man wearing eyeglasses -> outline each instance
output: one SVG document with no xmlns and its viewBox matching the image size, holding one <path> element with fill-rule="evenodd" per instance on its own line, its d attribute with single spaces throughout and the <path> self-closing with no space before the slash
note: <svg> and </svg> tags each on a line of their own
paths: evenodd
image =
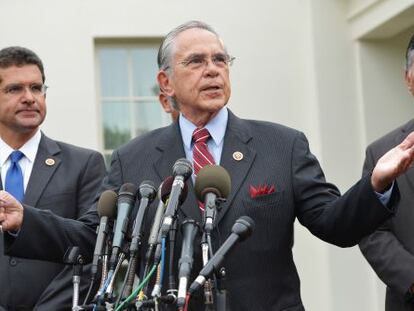
<svg viewBox="0 0 414 311">
<path fill-rule="evenodd" d="M 44 69 L 41 61 L 35 53 L 23 47 L 10 47 L 0 50 L 0 166 L 1 172 L 0 189 L 4 189 L 15 196 L 24 205 L 30 205 L 39 210 L 48 211 L 60 217 L 75 219 L 81 216 L 92 204 L 105 171 L 103 159 L 100 153 L 53 140 L 42 133 L 40 127 L 46 117 L 46 90 Z M 22 231 L 0 233 L 0 310 L 16 311 L 33 310 L 58 310 L 71 309 L 72 289 L 71 283 L 72 269 L 61 264 L 45 261 L 27 259 L 4 255 L 3 237 L 24 234 Z M 42 228 L 32 227 L 26 230 L 42 243 Z M 88 285 L 86 281 L 82 288 L 85 290 Z M 50 245 L 43 244 L 45 249 Z"/>
<path fill-rule="evenodd" d="M 394 206 L 398 198 L 398 188 L 394 178 L 404 173 L 414 160 L 414 132 L 380 159 L 370 175 L 366 176 L 342 196 L 334 185 L 327 183 L 317 160 L 311 153 L 304 133 L 274 123 L 241 119 L 226 108 L 231 92 L 229 72 L 232 60 L 218 34 L 204 22 L 192 21 L 179 26 L 167 34 L 160 48 L 158 56 L 159 71 L 157 78 L 162 92 L 173 100 L 180 112 L 178 122 L 136 138 L 113 153 L 110 170 L 102 185 L 101 191 L 116 188 L 127 182 L 138 184 L 148 179 L 158 184 L 171 174 L 172 167 L 177 159 L 185 157 L 194 164 L 194 177 L 190 179 L 188 195 L 178 212 L 180 220 L 191 218 L 203 223 L 203 212 L 193 192 L 192 183 L 201 167 L 207 163 L 221 164 L 231 175 L 231 192 L 218 214 L 212 238 L 215 251 L 229 234 L 234 223 L 242 215 L 250 216 L 256 223 L 252 236 L 235 247 L 223 262 L 227 272 L 226 288 L 229 293 L 230 309 L 240 311 L 256 310 L 260 311 L 275 310 L 303 311 L 299 280 L 292 254 L 294 222 L 296 218 L 316 236 L 323 240 L 343 247 L 355 245 L 364 236 L 372 231 L 395 212 Z M 53 247 L 45 253 L 38 244 L 31 243 L 26 228 L 29 224 L 46 227 L 42 214 L 29 207 L 23 207 L 5 193 L 0 193 L 0 220 L 7 230 L 22 230 L 17 239 L 7 239 L 7 251 L 11 254 L 58 260 L 63 254 L 62 250 L 71 243 L 78 245 L 90 261 L 97 222 L 96 211 L 91 210 L 77 223 L 48 216 L 54 230 L 58 231 L 62 239 L 57 240 L 50 234 L 44 234 L 44 240 Z M 202 291 L 191 297 L 188 310 L 204 310 L 204 293 Z M 199 241 L 195 245 L 193 277 L 197 275 L 202 265 Z M 146 229 L 150 228 L 155 209 L 149 209 Z M 181 245 L 181 236 L 177 236 L 177 245 Z"/>
</svg>

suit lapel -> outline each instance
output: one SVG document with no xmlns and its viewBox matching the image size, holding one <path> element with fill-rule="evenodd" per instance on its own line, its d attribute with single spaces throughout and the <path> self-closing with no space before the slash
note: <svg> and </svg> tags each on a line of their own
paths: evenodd
<svg viewBox="0 0 414 311">
<path fill-rule="evenodd" d="M 175 161 L 181 158 L 185 158 L 185 153 L 183 145 L 179 126 L 177 122 L 167 127 L 165 133 L 159 142 L 156 147 L 160 152 L 160 156 L 154 163 L 154 168 L 161 180 L 163 180 L 167 177 L 172 175 L 172 169 Z M 191 218 L 199 222 L 201 221 L 201 216 L 191 180 L 187 180 L 188 194 L 184 203 L 180 209 L 184 216 Z"/>
<path fill-rule="evenodd" d="M 229 110 L 229 120 L 224 140 L 224 144 L 221 159 L 220 165 L 224 167 L 229 173 L 231 177 L 231 191 L 229 196 L 218 213 L 217 218 L 217 223 L 222 219 L 230 207 L 251 167 L 256 155 L 256 151 L 251 147 L 248 144 L 252 137 L 251 133 L 242 120 L 238 118 L 232 113 Z M 242 159 L 237 158 L 234 154 L 237 153 L 242 155 Z"/>
<path fill-rule="evenodd" d="M 60 148 L 55 141 L 51 140 L 42 133 L 42 136 L 34 163 L 31 175 L 28 183 L 23 202 L 31 206 L 36 206 L 37 203 L 43 192 L 57 168 L 60 165 L 61 159 L 59 156 Z"/>
</svg>

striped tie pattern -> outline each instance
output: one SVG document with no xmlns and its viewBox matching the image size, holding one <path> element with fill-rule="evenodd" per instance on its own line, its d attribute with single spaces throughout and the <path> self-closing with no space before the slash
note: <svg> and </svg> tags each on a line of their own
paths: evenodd
<svg viewBox="0 0 414 311">
<path fill-rule="evenodd" d="M 210 137 L 209 131 L 205 128 L 196 128 L 192 134 L 192 138 L 194 143 L 193 154 L 193 171 L 196 177 L 200 169 L 209 164 L 215 164 L 214 158 L 208 150 L 207 141 Z M 201 211 L 204 211 L 204 203 L 199 201 L 198 204 Z"/>
<path fill-rule="evenodd" d="M 205 128 L 196 128 L 192 134 L 192 138 L 194 143 L 193 154 L 193 162 L 194 174 L 197 175 L 201 168 L 209 164 L 211 165 L 215 163 L 214 159 L 208 149 L 207 141 L 210 137 L 209 131 Z"/>
</svg>

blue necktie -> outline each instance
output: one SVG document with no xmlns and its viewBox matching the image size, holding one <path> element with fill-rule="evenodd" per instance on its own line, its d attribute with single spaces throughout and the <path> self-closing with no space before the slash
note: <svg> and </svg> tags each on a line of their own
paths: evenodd
<svg viewBox="0 0 414 311">
<path fill-rule="evenodd" d="M 23 174 L 20 166 L 18 162 L 25 155 L 21 151 L 17 150 L 10 153 L 10 159 L 11 163 L 6 175 L 5 186 L 5 190 L 11 194 L 20 202 L 22 202 L 24 195 Z"/>
</svg>

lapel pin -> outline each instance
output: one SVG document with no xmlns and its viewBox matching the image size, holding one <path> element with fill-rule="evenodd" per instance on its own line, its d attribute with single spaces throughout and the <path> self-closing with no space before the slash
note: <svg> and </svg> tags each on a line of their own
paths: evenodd
<svg viewBox="0 0 414 311">
<path fill-rule="evenodd" d="M 241 161 L 242 160 L 244 156 L 243 153 L 239 152 L 241 151 L 237 151 L 233 153 L 233 159 L 237 161 Z"/>
<path fill-rule="evenodd" d="M 47 158 L 45 161 L 45 164 L 49 166 L 53 166 L 55 164 L 55 160 L 51 158 Z"/>
</svg>

